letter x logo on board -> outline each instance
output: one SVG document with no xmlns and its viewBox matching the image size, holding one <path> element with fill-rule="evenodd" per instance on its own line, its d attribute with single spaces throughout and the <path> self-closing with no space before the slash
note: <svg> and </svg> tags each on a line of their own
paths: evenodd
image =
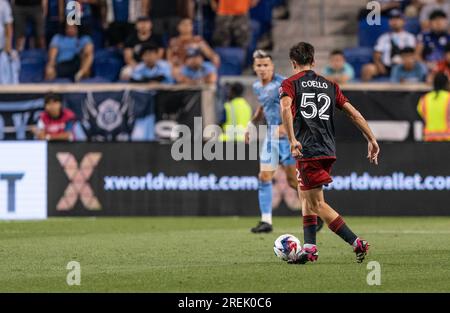
<svg viewBox="0 0 450 313">
<path fill-rule="evenodd" d="M 71 153 L 65 152 L 61 152 L 56 155 L 59 162 L 63 168 L 70 182 L 66 188 L 64 194 L 59 201 L 57 205 L 57 211 L 67 211 L 73 209 L 79 197 L 85 209 L 92 210 L 101 210 L 101 205 L 94 193 L 88 181 L 92 175 L 95 168 L 103 155 L 100 153 L 92 152 L 85 155 L 79 165 L 76 159 Z"/>
</svg>

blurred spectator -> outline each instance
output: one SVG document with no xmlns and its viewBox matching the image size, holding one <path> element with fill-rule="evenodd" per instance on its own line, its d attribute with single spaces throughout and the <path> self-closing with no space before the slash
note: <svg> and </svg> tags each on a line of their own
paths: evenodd
<svg viewBox="0 0 450 313">
<path fill-rule="evenodd" d="M 46 11 L 44 11 L 44 6 L 47 7 L 47 0 L 14 0 L 13 10 L 14 14 L 15 44 L 16 50 L 21 51 L 25 48 L 26 34 L 27 26 L 28 22 L 32 22 L 33 30 L 36 36 L 36 47 L 44 49 L 45 47 L 45 38 L 44 15 Z"/>
<path fill-rule="evenodd" d="M 103 27 L 107 32 L 108 44 L 111 46 L 115 46 L 122 47 L 126 39 L 131 35 L 134 30 L 134 25 L 139 17 L 144 11 L 145 8 L 142 0 L 106 0 L 102 2 L 102 7 L 101 9 L 102 13 Z"/>
<path fill-rule="evenodd" d="M 424 6 L 423 0 L 410 0 L 406 5 L 404 11 L 404 13 L 406 17 L 415 18 L 419 18 L 419 15 L 423 6 Z M 432 1 L 434 1 L 434 0 L 430 0 Z"/>
<path fill-rule="evenodd" d="M 450 114 L 448 114 L 450 104 L 450 94 L 448 91 L 449 86 L 449 81 L 447 77 L 444 73 L 437 73 L 433 82 L 433 91 L 429 92 L 420 98 L 417 108 L 418 113 L 422 118 L 425 124 L 423 133 L 424 137 L 424 141 L 450 141 Z"/>
<path fill-rule="evenodd" d="M 12 27 L 13 19 L 12 12 L 10 4 L 5 0 L 0 0 L 0 84 L 14 84 L 18 83 L 18 79 L 20 67 L 20 61 L 17 52 L 12 49 L 13 25 Z"/>
<path fill-rule="evenodd" d="M 450 41 L 450 35 L 447 30 L 448 24 L 447 15 L 442 11 L 434 11 L 430 16 L 430 31 L 421 33 L 418 36 L 418 42 L 416 50 L 418 57 L 426 62 L 429 68 L 433 69 L 438 61 L 444 58 L 444 51 L 446 46 Z"/>
<path fill-rule="evenodd" d="M 12 25 L 13 21 L 13 17 L 11 7 L 8 1 L 4 0 L 0 0 L 0 51 L 4 51 L 9 54 L 12 50 L 13 27 Z"/>
<path fill-rule="evenodd" d="M 224 104 L 224 112 L 225 114 L 222 126 L 223 132 L 219 139 L 222 141 L 245 141 L 245 133 L 247 126 L 251 119 L 252 113 L 251 107 L 247 101 L 243 96 L 245 90 L 243 85 L 240 83 L 233 83 L 230 88 L 229 97 L 228 96 L 229 101 Z"/>
<path fill-rule="evenodd" d="M 152 30 L 152 23 L 149 17 L 139 17 L 137 22 L 135 26 L 137 31 L 125 41 L 124 57 L 125 65 L 121 72 L 120 78 L 123 80 L 129 80 L 129 79 L 134 68 L 141 60 L 141 49 L 144 44 L 151 44 L 157 46 L 159 49 L 159 54 L 161 58 L 164 53 L 163 44 L 162 40 L 160 36 L 154 34 Z"/>
<path fill-rule="evenodd" d="M 58 95 L 52 93 L 45 95 L 44 104 L 44 112 L 41 113 L 40 118 L 38 122 L 37 127 L 34 131 L 37 139 L 51 141 L 71 141 L 74 139 L 73 130 L 74 124 L 76 120 L 75 114 L 69 109 L 63 107 L 61 97 Z"/>
<path fill-rule="evenodd" d="M 46 80 L 52 80 L 56 78 L 68 78 L 77 81 L 89 77 L 93 61 L 94 53 L 94 47 L 91 38 L 86 35 L 79 36 L 78 31 L 78 27 L 75 25 L 65 25 L 65 35 L 57 34 L 52 38 L 48 54 L 48 62 L 46 68 Z"/>
<path fill-rule="evenodd" d="M 44 16 L 46 20 L 46 25 L 45 29 L 46 33 L 46 37 L 45 39 L 47 46 L 53 37 L 53 36 L 63 31 L 64 19 L 64 10 L 61 11 L 59 7 L 59 0 L 46 0 L 47 3 L 44 6 Z"/>
<path fill-rule="evenodd" d="M 166 61 L 162 60 L 159 51 L 159 47 L 151 43 L 147 43 L 142 46 L 141 51 L 141 56 L 142 62 L 137 65 L 133 70 L 131 77 L 131 82 L 137 82 L 141 83 L 148 82 L 173 83 L 173 79 L 170 64 Z"/>
<path fill-rule="evenodd" d="M 79 30 L 80 35 L 91 35 L 94 22 L 93 9 L 94 6 L 98 6 L 101 0 L 58 0 L 59 13 L 60 17 L 60 21 L 66 21 L 66 18 L 70 19 L 74 19 L 77 14 L 79 14 L 80 19 Z M 75 10 L 77 13 L 74 15 Z"/>
<path fill-rule="evenodd" d="M 186 54 L 188 49 L 199 49 L 205 57 L 211 61 L 216 67 L 220 67 L 220 58 L 202 37 L 194 35 L 193 30 L 193 23 L 191 19 L 186 18 L 181 20 L 178 26 L 178 31 L 179 35 L 175 37 L 170 40 L 169 45 L 167 52 L 167 58 L 174 68 L 179 67 L 185 62 Z"/>
<path fill-rule="evenodd" d="M 450 43 L 448 43 L 445 48 L 445 52 L 444 57 L 442 60 L 438 62 L 436 67 L 435 68 L 430 74 L 427 80 L 427 82 L 431 84 L 433 82 L 434 78 L 435 75 L 440 72 L 446 74 L 449 79 L 450 79 Z"/>
<path fill-rule="evenodd" d="M 202 52 L 198 49 L 194 49 L 190 48 L 186 55 L 185 65 L 181 69 L 180 73 L 176 75 L 176 79 L 178 83 L 193 84 L 215 84 L 217 81 L 217 71 L 215 67 L 211 62 L 205 61 Z"/>
<path fill-rule="evenodd" d="M 249 45 L 251 34 L 251 27 L 249 13 L 250 8 L 254 7 L 260 0 L 211 0 L 211 5 L 213 9 L 217 14 L 215 24 L 215 30 L 213 36 L 214 45 L 223 47 L 236 46 L 246 49 Z"/>
<path fill-rule="evenodd" d="M 329 59 L 329 64 L 325 67 L 323 71 L 323 75 L 328 79 L 334 81 L 339 84 L 343 84 L 353 80 L 355 75 L 353 67 L 348 63 L 346 62 L 344 54 L 341 50 L 335 50 L 331 52 Z"/>
<path fill-rule="evenodd" d="M 418 82 L 425 82 L 427 74 L 427 69 L 426 65 L 418 61 L 415 52 L 414 48 L 408 47 L 401 50 L 400 55 L 403 63 L 394 65 L 394 66 L 391 72 L 391 82 L 397 83 Z"/>
<path fill-rule="evenodd" d="M 153 22 L 155 34 L 161 36 L 168 35 L 170 37 L 176 36 L 178 24 L 182 18 L 194 18 L 194 12 L 195 4 L 193 0 L 144 0 L 144 5 L 148 8 L 143 12 L 147 12 Z"/>
<path fill-rule="evenodd" d="M 423 6 L 420 12 L 419 18 L 422 30 L 422 31 L 426 31 L 430 30 L 430 15 L 435 11 L 442 11 L 448 16 L 450 16 L 450 4 L 448 0 L 434 0 L 430 3 L 428 3 Z"/>
<path fill-rule="evenodd" d="M 400 50 L 406 47 L 413 47 L 417 44 L 414 35 L 404 30 L 405 21 L 400 10 L 392 10 L 390 14 L 389 24 L 391 31 L 384 34 L 379 37 L 375 46 L 373 58 L 374 63 L 370 63 L 363 66 L 361 74 L 362 81 L 368 81 L 377 76 L 389 76 L 391 68 L 393 65 L 401 63 Z"/>
<path fill-rule="evenodd" d="M 288 0 L 276 0 L 278 1 L 274 1 L 273 16 L 274 19 L 286 20 L 290 18 L 290 12 L 288 2 Z"/>
<path fill-rule="evenodd" d="M 404 0 L 378 0 L 379 4 L 380 2 L 381 9 L 381 13 L 384 15 L 389 16 L 392 10 L 401 10 L 402 8 L 402 2 L 404 2 Z"/>
</svg>

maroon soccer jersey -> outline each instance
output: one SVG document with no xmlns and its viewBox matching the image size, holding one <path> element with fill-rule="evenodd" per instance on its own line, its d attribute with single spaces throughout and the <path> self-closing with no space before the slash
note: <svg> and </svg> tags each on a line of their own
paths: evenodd
<svg viewBox="0 0 450 313">
<path fill-rule="evenodd" d="M 335 158 L 336 153 L 335 142 L 334 113 L 336 106 L 339 110 L 348 100 L 343 94 L 337 84 L 334 83 L 317 74 L 311 70 L 307 70 L 294 75 L 283 81 L 280 90 L 280 99 L 285 96 L 289 96 L 293 100 L 291 108 L 293 116 L 294 132 L 296 139 L 302 144 L 303 148 L 302 152 L 303 156 L 302 160 L 318 159 L 325 158 Z"/>
</svg>

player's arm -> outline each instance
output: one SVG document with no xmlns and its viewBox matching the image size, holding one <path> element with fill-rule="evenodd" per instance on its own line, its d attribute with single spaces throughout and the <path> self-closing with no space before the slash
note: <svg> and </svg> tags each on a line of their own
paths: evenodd
<svg viewBox="0 0 450 313">
<path fill-rule="evenodd" d="M 292 99 L 287 96 L 283 96 L 280 101 L 281 111 L 282 123 L 287 134 L 291 149 L 291 153 L 293 157 L 298 158 L 302 156 L 301 149 L 302 151 L 302 147 L 295 137 L 293 126 L 293 118 L 291 110 Z"/>
<path fill-rule="evenodd" d="M 251 118 L 251 119 L 248 124 L 245 133 L 245 142 L 248 143 L 249 143 L 250 139 L 250 128 L 252 127 L 256 127 L 255 125 L 261 121 L 263 119 L 264 115 L 263 109 L 261 105 L 258 105 L 258 106 L 255 111 L 255 112 Z"/>
<path fill-rule="evenodd" d="M 380 150 L 376 138 L 362 114 L 348 102 L 345 102 L 342 109 L 355 126 L 361 131 L 368 142 L 368 153 L 367 157 L 371 163 L 378 164 L 378 157 Z"/>
</svg>

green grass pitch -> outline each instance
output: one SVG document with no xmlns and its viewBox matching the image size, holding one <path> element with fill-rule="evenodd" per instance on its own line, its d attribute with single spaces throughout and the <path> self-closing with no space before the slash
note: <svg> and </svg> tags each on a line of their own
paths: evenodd
<svg viewBox="0 0 450 313">
<path fill-rule="evenodd" d="M 319 259 L 317 263 L 304 265 L 288 265 L 275 257 L 272 248 L 275 238 L 282 233 L 293 233 L 302 240 L 299 217 L 284 218 L 274 217 L 275 233 L 255 236 L 248 231 L 257 222 L 257 218 L 231 218 L 53 218 L 46 221 L 0 222 L 0 292 L 282 292 L 450 292 L 450 218 L 438 217 L 406 218 L 367 217 L 363 218 L 349 217 L 345 220 L 355 232 L 370 241 L 371 249 L 368 258 L 363 264 L 357 264 L 350 247 L 325 227 L 318 235 Z M 81 264 L 81 286 L 70 286 L 66 285 L 67 263 L 74 260 Z M 381 286 L 369 286 L 365 280 L 368 273 L 367 262 L 372 260 L 381 263 Z"/>
</svg>

